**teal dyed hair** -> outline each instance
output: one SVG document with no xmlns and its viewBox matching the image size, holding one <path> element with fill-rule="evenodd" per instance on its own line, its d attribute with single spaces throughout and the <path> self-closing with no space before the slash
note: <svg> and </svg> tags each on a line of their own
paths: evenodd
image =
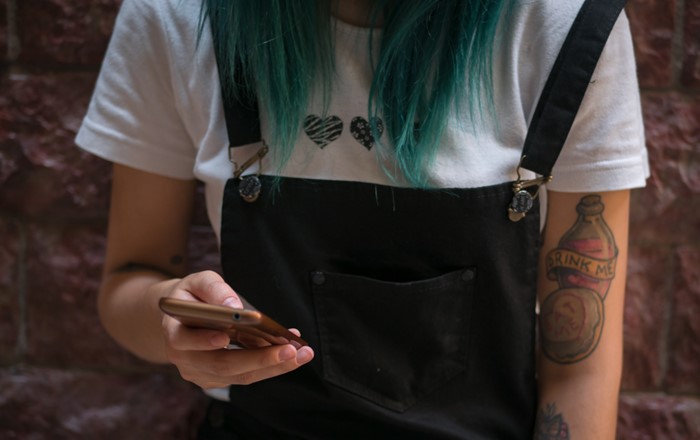
<svg viewBox="0 0 700 440">
<path fill-rule="evenodd" d="M 477 121 L 483 107 L 491 102 L 493 87 L 491 77 L 492 52 L 498 23 L 508 0 L 376 0 L 372 15 L 372 24 L 382 14 L 381 43 L 379 49 L 368 44 L 368 55 L 377 60 L 369 97 L 368 116 L 382 118 L 400 176 L 416 187 L 430 186 L 425 168 L 435 159 L 450 112 L 456 111 L 467 120 Z M 322 85 L 324 114 L 328 107 L 334 71 L 331 2 L 336 0 L 203 0 L 203 21 L 208 17 L 221 52 L 219 61 L 223 66 L 222 84 L 234 97 L 254 88 L 270 122 L 272 138 L 267 140 L 275 150 L 279 170 L 289 159 L 307 111 L 310 95 L 318 82 Z M 236 62 L 240 64 L 242 73 L 233 81 Z M 459 105 L 462 100 L 468 103 L 467 109 Z M 393 179 L 395 170 L 386 170 Z M 386 152 L 386 142 L 382 141 L 382 149 Z"/>
</svg>

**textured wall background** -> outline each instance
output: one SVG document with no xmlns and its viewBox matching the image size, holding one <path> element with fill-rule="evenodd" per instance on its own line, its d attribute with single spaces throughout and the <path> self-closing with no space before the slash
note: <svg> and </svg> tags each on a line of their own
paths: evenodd
<svg viewBox="0 0 700 440">
<path fill-rule="evenodd" d="M 200 393 L 178 379 L 172 369 L 149 366 L 126 354 L 105 335 L 96 318 L 95 299 L 104 247 L 110 176 L 109 165 L 76 149 L 72 141 L 87 105 L 120 0 L 0 0 L 0 438 L 64 439 L 187 438 L 199 413 Z M 631 0 L 627 10 L 633 25 L 653 175 L 646 189 L 634 193 L 625 335 L 625 365 L 619 427 L 619 439 L 700 439 L 700 0 Z M 216 247 L 200 202 L 193 230 L 191 253 L 193 269 L 217 266 Z"/>
</svg>

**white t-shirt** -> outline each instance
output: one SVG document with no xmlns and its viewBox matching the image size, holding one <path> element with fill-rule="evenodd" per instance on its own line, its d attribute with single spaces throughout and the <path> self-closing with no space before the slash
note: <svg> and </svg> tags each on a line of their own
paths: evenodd
<svg viewBox="0 0 700 440">
<path fill-rule="evenodd" d="M 105 159 L 145 171 L 181 179 L 197 178 L 205 183 L 208 214 L 218 237 L 224 184 L 234 171 L 227 152 L 228 141 L 218 76 L 209 29 L 205 29 L 197 46 L 200 0 L 124 0 L 89 110 L 76 140 L 81 147 Z M 514 180 L 528 126 L 550 70 L 583 0 L 531 0 L 518 5 L 508 22 L 509 30 L 501 32 L 494 58 L 494 93 L 496 122 L 487 119 L 475 136 L 470 124 L 454 116 L 449 120 L 444 140 L 434 165 L 429 170 L 431 183 L 437 187 L 477 187 Z M 619 190 L 643 186 L 648 169 L 634 57 L 628 21 L 623 14 L 615 26 L 564 149 L 554 169 L 549 189 L 570 192 Z M 336 76 L 328 116 L 334 129 L 319 134 L 312 125 L 320 115 L 322 104 L 312 100 L 293 155 L 282 172 L 284 176 L 394 184 L 383 171 L 374 147 L 359 133 L 367 116 L 367 98 L 372 72 L 365 53 L 370 31 L 336 21 Z M 241 163 L 257 151 L 259 144 L 235 149 L 235 160 Z M 272 161 L 264 160 L 262 173 L 274 173 Z M 264 112 L 260 117 L 264 139 L 267 122 Z M 255 164 L 249 172 L 258 172 Z"/>
</svg>

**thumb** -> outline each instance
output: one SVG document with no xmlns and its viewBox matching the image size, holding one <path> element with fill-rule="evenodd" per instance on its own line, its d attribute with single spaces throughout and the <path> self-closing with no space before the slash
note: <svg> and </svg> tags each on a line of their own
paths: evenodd
<svg viewBox="0 0 700 440">
<path fill-rule="evenodd" d="M 243 308 L 243 304 L 241 300 L 234 290 L 228 285 L 218 273 L 211 271 L 204 271 L 195 273 L 183 278 L 182 282 L 179 287 L 206 303 L 217 305 L 222 305 L 235 308 Z"/>
</svg>

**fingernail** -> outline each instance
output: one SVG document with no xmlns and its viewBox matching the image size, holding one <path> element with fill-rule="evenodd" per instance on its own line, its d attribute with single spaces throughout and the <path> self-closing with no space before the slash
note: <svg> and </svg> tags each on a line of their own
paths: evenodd
<svg viewBox="0 0 700 440">
<path fill-rule="evenodd" d="M 218 334 L 214 336 L 210 339 L 210 340 L 213 346 L 218 347 L 223 347 L 229 344 L 230 342 L 230 338 L 226 335 L 222 334 Z"/>
<path fill-rule="evenodd" d="M 313 357 L 313 351 L 307 347 L 302 347 L 301 349 L 297 351 L 296 355 L 296 359 L 299 364 L 302 364 L 310 361 Z"/>
<path fill-rule="evenodd" d="M 279 353 L 279 360 L 282 361 L 287 361 L 292 359 L 296 357 L 297 355 L 297 351 L 294 347 L 290 345 L 286 345 Z"/>
<path fill-rule="evenodd" d="M 238 308 L 242 308 L 243 306 L 241 302 L 238 298 L 231 296 L 233 297 L 228 297 L 225 301 L 224 299 L 223 305 L 227 307 Z"/>
</svg>

